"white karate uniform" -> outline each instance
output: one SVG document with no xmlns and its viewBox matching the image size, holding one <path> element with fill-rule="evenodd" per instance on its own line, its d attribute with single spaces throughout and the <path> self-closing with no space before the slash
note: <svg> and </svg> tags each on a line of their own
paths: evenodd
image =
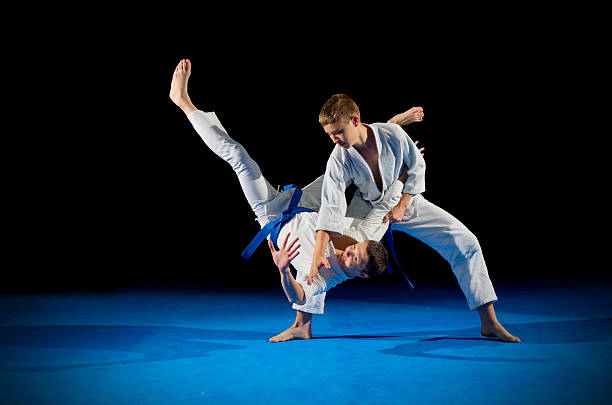
<svg viewBox="0 0 612 405">
<path fill-rule="evenodd" d="M 425 163 L 415 144 L 399 125 L 386 123 L 368 124 L 376 140 L 379 168 L 383 183 L 382 191 L 378 189 L 369 166 L 355 148 L 344 149 L 336 145 L 328 161 L 322 188 L 321 205 L 317 230 L 325 230 L 335 233 L 341 233 L 341 220 L 346 216 L 361 217 L 367 214 L 371 206 L 390 192 L 388 185 L 400 175 L 404 163 L 408 168 L 408 178 L 402 192 L 414 195 L 402 221 L 392 225 L 392 229 L 404 232 L 415 237 L 432 247 L 448 261 L 466 298 L 469 309 L 472 310 L 484 304 L 497 300 L 477 238 L 461 222 L 445 211 L 428 201 L 421 195 L 425 190 Z M 347 208 L 344 191 L 351 182 L 355 183 L 359 189 L 354 195 L 351 206 Z"/>
<path fill-rule="evenodd" d="M 214 112 L 204 112 L 197 110 L 187 116 L 196 131 L 211 150 L 233 167 L 245 196 L 262 228 L 269 222 L 277 219 L 288 206 L 295 189 L 284 192 L 277 191 L 263 176 L 259 167 L 248 154 L 244 147 L 229 136 Z M 332 242 L 328 243 L 327 254 L 332 268 L 320 270 L 313 284 L 309 285 L 304 281 L 309 274 L 314 248 L 318 216 L 316 212 L 297 213 L 282 229 L 279 233 L 277 244 L 281 244 L 288 232 L 292 232 L 290 238 L 300 237 L 300 254 L 291 262 L 297 273 L 296 280 L 303 286 L 306 296 L 306 302 L 302 305 L 293 304 L 293 308 L 312 313 L 323 314 L 325 292 L 339 283 L 349 278 L 342 270 L 337 261 Z M 398 181 L 389 183 L 391 191 L 385 198 L 381 198 L 376 204 L 369 206 L 370 210 L 359 218 L 343 218 L 341 233 L 361 242 L 368 239 L 379 241 L 388 228 L 388 224 L 382 223 L 382 218 L 399 200 L 403 184 Z M 304 188 L 298 206 L 315 210 L 319 210 L 324 176 L 320 177 Z"/>
<path fill-rule="evenodd" d="M 331 266 L 331 270 L 321 267 L 313 283 L 309 286 L 306 281 L 310 272 L 316 237 L 316 227 L 318 220 L 318 213 L 299 213 L 280 230 L 277 243 L 282 243 L 288 232 L 291 232 L 290 241 L 299 236 L 300 253 L 291 263 L 296 270 L 296 281 L 302 285 L 307 300 L 303 305 L 293 304 L 292 309 L 315 314 L 323 314 L 324 308 L 325 292 L 348 278 L 340 268 L 336 258 L 333 243 L 329 241 L 326 252 L 326 256 Z M 351 237 L 358 242 L 369 240 L 380 241 L 388 228 L 388 223 L 382 223 L 383 216 L 399 202 L 401 195 L 402 183 L 396 180 L 390 187 L 390 192 L 382 200 L 375 204 L 363 219 L 346 217 L 344 221 L 343 234 Z"/>
</svg>

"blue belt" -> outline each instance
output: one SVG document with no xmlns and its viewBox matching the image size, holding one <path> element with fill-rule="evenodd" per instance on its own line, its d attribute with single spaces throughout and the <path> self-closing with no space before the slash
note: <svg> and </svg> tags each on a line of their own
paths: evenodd
<svg viewBox="0 0 612 405">
<path fill-rule="evenodd" d="M 278 250 L 277 241 L 281 228 L 298 213 L 303 212 L 314 212 L 313 210 L 297 206 L 301 198 L 302 190 L 294 184 L 290 185 L 284 186 L 283 191 L 286 191 L 292 188 L 296 189 L 290 201 L 288 208 L 281 212 L 281 217 L 265 225 L 257 234 L 245 249 L 241 255 L 244 259 L 248 260 L 264 239 L 269 235 L 271 240 Z M 406 275 L 398 261 L 394 250 L 391 223 L 388 229 L 384 236 L 396 266 L 400 271 L 411 288 L 414 289 L 414 287 Z M 394 271 L 389 261 L 387 268 L 389 274 Z"/>
<path fill-rule="evenodd" d="M 387 242 L 388 247 L 394 260 L 395 264 L 402 274 L 412 290 L 414 287 L 407 277 L 400 264 L 396 256 L 393 245 L 394 246 L 392 233 L 391 224 L 390 223 L 387 231 L 384 236 Z M 391 267 L 390 261 L 387 266 L 387 271 L 389 274 L 393 272 L 392 265 Z"/>
<path fill-rule="evenodd" d="M 283 191 L 286 191 L 292 188 L 296 189 L 290 201 L 288 208 L 281 212 L 281 217 L 265 225 L 257 234 L 243 252 L 241 256 L 245 259 L 248 260 L 264 239 L 269 235 L 271 240 L 278 250 L 277 239 L 282 227 L 298 213 L 303 212 L 314 212 L 313 210 L 297 206 L 301 198 L 302 190 L 294 184 L 284 186 Z"/>
</svg>

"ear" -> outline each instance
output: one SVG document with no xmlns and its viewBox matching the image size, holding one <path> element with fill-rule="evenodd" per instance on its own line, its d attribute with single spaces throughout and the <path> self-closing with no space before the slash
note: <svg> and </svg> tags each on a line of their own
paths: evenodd
<svg viewBox="0 0 612 405">
<path fill-rule="evenodd" d="M 351 122 L 353 125 L 353 126 L 357 127 L 360 121 L 360 118 L 357 116 L 352 116 L 351 118 Z"/>
</svg>

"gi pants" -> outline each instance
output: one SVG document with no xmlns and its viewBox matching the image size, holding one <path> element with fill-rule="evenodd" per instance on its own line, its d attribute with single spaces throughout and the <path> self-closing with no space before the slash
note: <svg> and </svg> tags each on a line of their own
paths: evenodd
<svg viewBox="0 0 612 405">
<path fill-rule="evenodd" d="M 230 165 L 236 174 L 243 192 L 262 229 L 267 223 L 280 217 L 281 213 L 287 207 L 295 189 L 284 192 L 279 191 L 266 180 L 257 164 L 249 155 L 244 147 L 229 136 L 214 112 L 205 112 L 197 110 L 186 116 L 209 149 Z M 320 198 L 323 179 L 323 175 L 312 183 L 302 189 L 303 193 L 298 206 L 318 211 L 320 207 Z M 293 304 L 294 309 L 310 313 L 323 314 L 325 292 L 308 298 L 304 305 Z"/>
</svg>

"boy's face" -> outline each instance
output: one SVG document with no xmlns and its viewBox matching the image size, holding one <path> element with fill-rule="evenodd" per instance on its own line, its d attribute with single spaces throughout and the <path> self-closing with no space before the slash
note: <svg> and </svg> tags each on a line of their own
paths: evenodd
<svg viewBox="0 0 612 405">
<path fill-rule="evenodd" d="M 338 257 L 339 262 L 346 272 L 352 275 L 353 277 L 368 278 L 368 276 L 364 270 L 368 260 L 367 251 L 367 242 L 361 242 L 348 247 L 344 250 L 343 254 Z"/>
<path fill-rule="evenodd" d="M 347 149 L 353 146 L 358 139 L 360 134 L 359 131 L 359 118 L 355 116 L 347 123 L 332 123 L 323 126 L 323 130 L 328 134 L 333 142 L 343 148 Z"/>
</svg>

